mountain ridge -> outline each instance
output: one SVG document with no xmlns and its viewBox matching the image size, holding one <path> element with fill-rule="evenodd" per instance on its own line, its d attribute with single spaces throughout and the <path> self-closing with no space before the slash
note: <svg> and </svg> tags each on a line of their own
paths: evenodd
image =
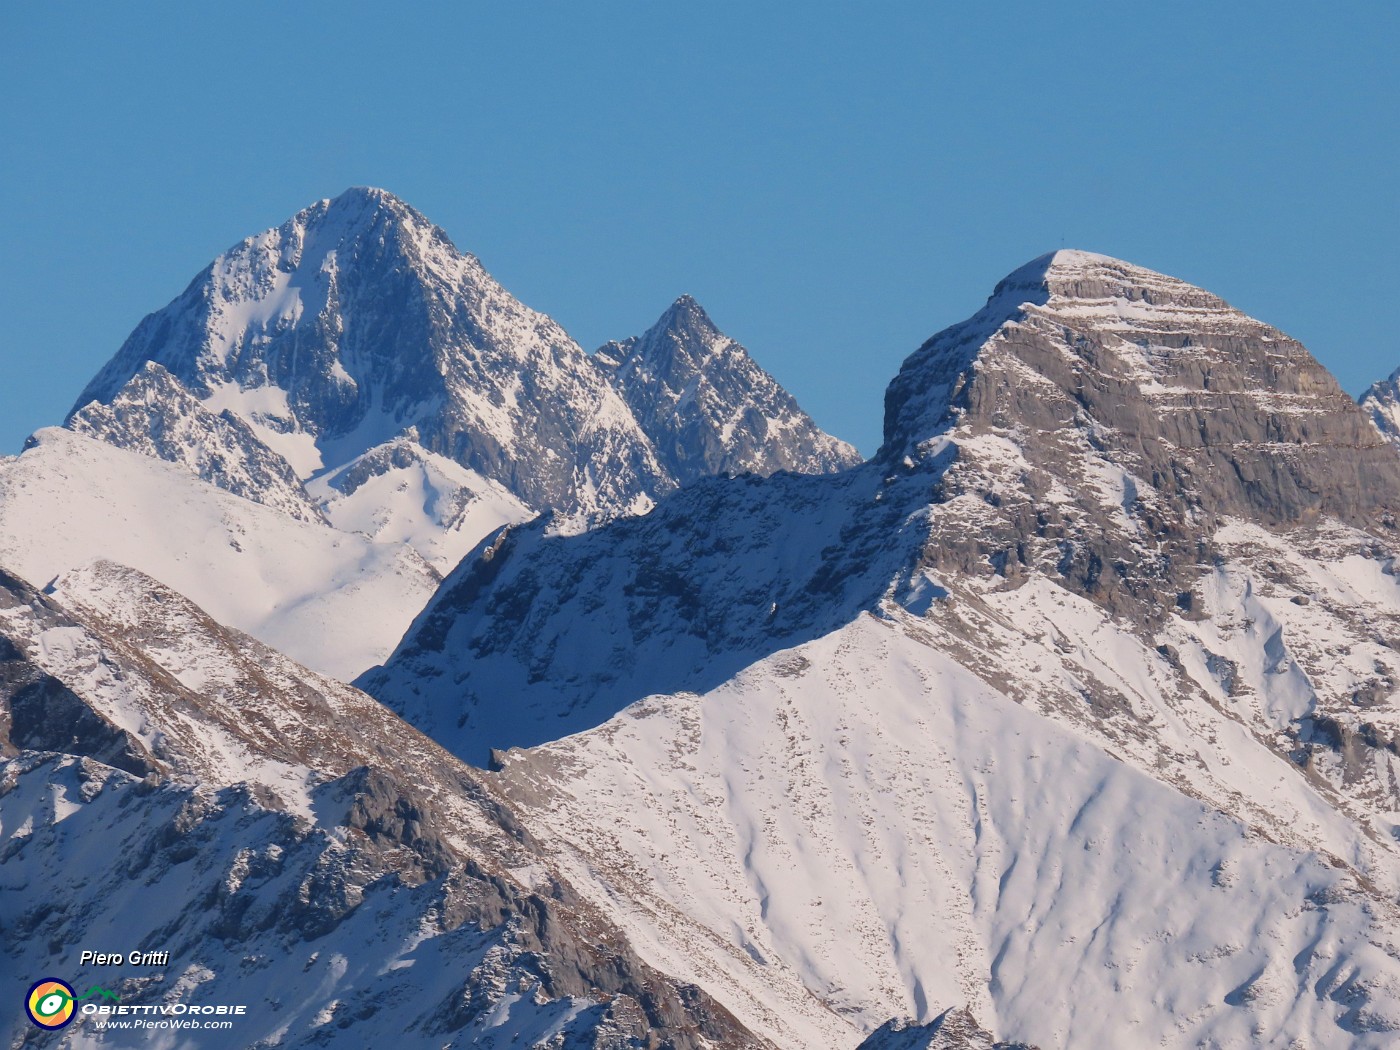
<svg viewBox="0 0 1400 1050">
<path fill-rule="evenodd" d="M 52 430 L 0 472 L 0 695 L 8 709 L 0 787 L 0 923 L 19 932 L 34 968 L 60 935 L 136 940 L 148 933 L 93 917 L 151 912 L 212 963 L 181 978 L 290 1010 L 270 1040 L 552 1045 L 771 1048 L 1208 1045 L 1386 1046 L 1400 1029 L 1400 536 L 1400 456 L 1300 344 L 1202 289 L 1107 256 L 1061 250 L 1012 270 L 978 312 L 916 348 L 889 385 L 884 446 L 874 459 L 823 474 L 744 466 L 721 441 L 703 472 L 623 514 L 606 493 L 535 519 L 504 483 L 445 455 L 431 429 L 351 430 L 316 445 L 322 471 L 304 483 L 292 461 L 333 429 L 274 430 L 282 404 L 251 386 L 267 411 L 258 423 L 152 367 L 84 419 L 144 451 Z M 316 558 L 377 584 L 402 572 L 440 585 L 383 665 L 355 680 L 374 696 L 307 671 L 223 625 L 178 590 L 287 581 Z M 736 350 L 684 296 L 644 335 L 583 359 L 633 421 L 655 407 L 673 430 L 638 424 L 662 477 L 678 474 L 650 433 L 715 433 L 762 383 L 705 403 L 696 362 Z M 286 439 L 283 460 L 330 527 L 219 492 L 196 474 L 255 484 L 263 466 L 231 419 Z M 105 558 L 74 569 L 24 531 L 107 495 Z M 285 368 L 272 345 L 303 318 L 276 295 L 271 334 L 210 349 L 217 368 Z M 174 589 L 124 565 L 117 541 L 136 529 L 183 574 Z M 114 883 L 60 877 L 81 852 L 138 857 Z M 173 429 L 147 410 L 168 377 L 197 402 Z M 276 991 L 307 979 L 321 990 L 297 1005 Z M 206 537 L 196 550 L 149 539 L 186 532 Z M 41 591 L 13 576 L 53 577 Z M 408 560 L 385 572 L 386 549 Z"/>
<path fill-rule="evenodd" d="M 643 511 L 680 481 L 658 462 L 653 440 L 595 362 L 554 321 L 511 298 L 470 253 L 459 251 L 441 229 L 386 190 L 358 187 L 302 210 L 281 225 L 248 238 L 213 260 L 169 306 L 148 316 L 83 391 L 68 418 L 75 423 L 117 400 L 149 361 L 164 368 L 212 412 L 236 414 L 303 479 L 341 467 L 411 432 L 424 448 L 504 485 L 537 511 L 606 516 Z M 742 352 L 734 359 L 747 370 L 726 382 L 731 395 L 755 400 L 744 384 L 759 381 L 764 401 L 742 421 L 762 433 L 737 438 L 750 450 L 768 451 L 785 467 L 832 469 L 853 457 L 815 427 L 785 393 Z M 800 426 L 800 433 L 768 432 L 763 409 L 774 405 Z M 797 444 L 816 442 L 818 454 L 803 462 Z M 192 453 L 164 450 L 166 458 L 190 460 Z"/>
<path fill-rule="evenodd" d="M 699 303 L 688 294 L 678 297 L 643 335 L 601 346 L 591 358 L 636 414 L 656 446 L 663 463 L 681 485 L 712 474 L 756 473 L 764 476 L 781 469 L 820 475 L 853 466 L 862 459 L 854 448 L 821 432 L 796 402 L 738 343 L 722 334 Z"/>
<path fill-rule="evenodd" d="M 1298 343 L 1200 289 L 1101 255 L 1053 253 L 1013 272 L 979 314 L 924 343 L 892 382 L 886 448 L 868 463 L 833 476 L 709 479 L 663 500 L 646 516 L 559 538 L 528 526 L 498 535 L 457 568 L 384 666 L 360 684 L 471 762 L 487 753 L 532 833 L 554 846 L 593 899 L 630 902 L 616 912 L 658 965 L 712 987 L 739 1017 L 784 1047 L 835 1039 L 811 999 L 871 1031 L 894 1015 L 925 1025 L 960 1003 L 999 1038 L 1039 1045 L 1127 1045 L 1183 1038 L 1240 1048 L 1268 1040 L 1379 1047 L 1400 1025 L 1400 950 L 1390 933 L 1400 881 L 1400 743 L 1397 552 L 1400 463 L 1354 403 Z M 1327 898 L 1326 937 L 1357 969 L 1320 963 L 1306 901 Z M 1077 1007 L 1101 995 L 1132 1002 L 1123 1012 Z"/>
</svg>

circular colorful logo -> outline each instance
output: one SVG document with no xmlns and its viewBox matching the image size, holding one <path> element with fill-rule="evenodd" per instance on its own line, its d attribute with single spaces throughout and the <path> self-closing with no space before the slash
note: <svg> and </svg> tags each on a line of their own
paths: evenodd
<svg viewBox="0 0 1400 1050">
<path fill-rule="evenodd" d="M 65 981 L 49 978 L 35 983 L 29 991 L 26 1002 L 27 1015 L 34 1024 L 44 1029 L 59 1029 L 70 1023 L 75 1011 L 75 990 Z"/>
</svg>

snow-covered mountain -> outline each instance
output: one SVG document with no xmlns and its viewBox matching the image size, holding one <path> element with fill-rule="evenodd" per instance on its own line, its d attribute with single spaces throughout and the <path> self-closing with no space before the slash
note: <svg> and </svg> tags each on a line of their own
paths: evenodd
<svg viewBox="0 0 1400 1050">
<path fill-rule="evenodd" d="M 753 361 L 746 349 L 719 331 L 699 304 L 689 296 L 681 296 L 644 335 L 604 345 L 592 358 L 622 397 L 653 442 L 663 467 L 681 485 L 705 476 L 747 473 L 767 475 L 783 469 L 803 473 L 829 473 L 857 464 L 862 459 L 854 448 L 823 433 L 780 385 Z"/>
<path fill-rule="evenodd" d="M 348 679 L 382 660 L 440 583 L 440 573 L 409 545 L 380 541 L 238 497 L 198 479 L 184 468 L 60 428 L 39 430 L 21 456 L 0 461 L 0 564 L 41 586 L 64 573 L 102 559 L 138 569 L 194 601 L 225 625 L 242 630 L 316 670 Z"/>
<path fill-rule="evenodd" d="M 1400 460 L 1353 402 L 1297 342 L 1189 284 L 1100 255 L 1058 251 L 1013 272 L 972 319 L 939 333 L 910 357 L 887 392 L 885 446 L 873 461 L 835 476 L 708 479 L 665 499 L 652 513 L 575 536 L 550 536 L 536 523 L 501 531 L 454 571 L 387 664 L 360 683 L 469 762 L 494 758 L 497 785 L 573 884 L 615 919 L 653 966 L 705 987 L 753 1031 L 783 1047 L 853 1046 L 896 1016 L 926 1027 L 951 1007 L 966 1007 L 988 1033 L 1042 1047 L 1162 1045 L 1384 1047 L 1400 1033 L 1400 589 L 1396 574 Z M 913 1030 L 887 1025 L 885 1045 Z"/>
<path fill-rule="evenodd" d="M 710 330 L 697 334 L 685 381 L 705 387 L 704 410 L 733 409 L 719 424 L 729 456 L 719 455 L 705 426 L 694 431 L 692 449 L 660 410 L 640 420 L 623 397 L 633 386 L 623 381 L 618 388 L 556 322 L 516 301 L 481 266 L 417 211 L 383 190 L 358 188 L 307 208 L 280 226 L 249 238 L 218 258 L 171 304 L 146 318 L 77 399 L 70 424 L 121 445 L 187 464 L 203 477 L 252 498 L 241 457 L 227 453 L 227 413 L 247 424 L 266 448 L 247 451 L 260 475 L 278 474 L 270 503 L 285 504 L 284 473 L 266 465 L 278 456 L 303 480 L 398 461 L 405 441 L 474 473 L 471 490 L 502 486 L 530 509 L 596 518 L 645 511 L 659 495 L 708 470 L 750 465 L 829 470 L 854 460 L 850 449 L 817 430 L 786 394 L 742 352 Z M 151 398 L 151 363 L 179 382 L 206 412 L 192 412 L 182 397 Z M 714 389 L 731 399 L 723 406 L 707 393 Z M 665 463 L 653 441 L 666 441 Z M 145 407 L 133 420 L 132 403 Z"/>
<path fill-rule="evenodd" d="M 1400 369 L 1386 379 L 1373 384 L 1360 398 L 1360 405 L 1370 416 L 1375 426 L 1395 444 L 1400 447 Z"/>
<path fill-rule="evenodd" d="M 305 209 L 280 226 L 249 238 L 217 259 L 173 303 L 146 318 L 78 398 L 76 412 L 92 401 L 110 403 L 150 360 L 162 365 L 212 410 L 239 415 L 303 477 L 338 467 L 415 428 L 421 445 L 505 484 L 532 506 L 603 511 L 643 510 L 656 493 L 672 487 L 635 420 L 569 336 L 549 318 L 520 304 L 421 214 L 383 190 L 353 189 Z"/>
<path fill-rule="evenodd" d="M 188 595 L 221 620 L 317 669 L 348 679 L 383 660 L 444 575 L 486 535 L 549 511 L 552 531 L 576 531 L 590 522 L 649 509 L 655 498 L 708 470 L 835 470 L 855 460 L 854 451 L 822 433 L 744 351 L 709 328 L 686 327 L 685 375 L 708 414 L 684 434 L 665 432 L 668 463 L 660 462 L 650 427 L 662 436 L 666 414 L 653 409 L 644 424 L 606 372 L 547 317 L 520 304 L 422 215 L 383 190 L 355 189 L 304 210 L 282 225 L 249 238 L 215 260 L 173 303 L 146 318 L 78 399 L 66 428 L 111 448 L 45 431 L 17 458 L 0 461 L 0 555 L 25 576 L 42 581 L 100 558 L 129 565 Z M 278 513 L 303 529 L 209 491 L 213 486 Z M 196 486 L 133 455 L 176 465 Z M 722 435 L 706 429 L 723 409 Z"/>
<path fill-rule="evenodd" d="M 488 783 L 356 690 L 312 673 L 217 622 L 169 588 L 126 568 L 104 563 L 61 577 L 44 593 L 0 571 L 0 872 L 0 923 L 10 976 L 62 973 L 79 990 L 102 984 L 127 1007 L 176 1002 L 245 1004 L 248 1012 L 226 1031 L 184 1032 L 179 1046 L 217 1047 L 357 1045 L 600 1048 L 763 1047 L 701 989 L 679 984 L 641 962 L 618 929 L 559 878 Z M 96 1017 L 80 1015 L 65 1032 L 46 1037 L 13 1011 L 5 1023 L 8 1046 L 147 1046 L 152 1032 L 96 1031 Z M 90 944 L 170 952 L 167 965 L 110 969 L 79 963 L 78 950 Z"/>
<path fill-rule="evenodd" d="M 1006 277 L 981 311 L 915 350 L 887 390 L 884 447 L 863 465 L 821 436 L 694 304 L 682 299 L 648 334 L 586 357 L 392 197 L 361 191 L 325 203 L 234 250 L 135 335 L 62 430 L 44 431 L 0 473 L 0 928 L 24 974 L 65 970 L 78 942 L 173 948 L 171 969 L 117 989 L 136 1003 L 200 996 L 255 1005 L 255 1024 L 197 1045 L 865 1048 L 1391 1046 L 1400 1031 L 1400 456 L 1301 345 L 1197 287 L 1120 261 L 1077 251 L 1045 255 Z M 249 634 L 342 673 L 404 624 L 450 570 L 390 657 L 357 680 L 373 697 L 302 667 Z M 535 425 L 545 429 L 488 456 L 485 434 Z M 99 1038 L 86 1023 L 58 1046 Z"/>
</svg>

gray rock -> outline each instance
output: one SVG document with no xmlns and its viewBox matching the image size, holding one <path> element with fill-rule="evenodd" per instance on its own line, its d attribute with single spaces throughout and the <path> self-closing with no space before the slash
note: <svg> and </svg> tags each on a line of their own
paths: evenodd
<svg viewBox="0 0 1400 1050">
<path fill-rule="evenodd" d="M 106 404 L 94 400 L 72 414 L 67 423 L 69 429 L 148 456 L 180 464 L 199 477 L 234 494 L 271 507 L 301 521 L 324 523 L 324 518 L 288 462 L 260 440 L 250 426 L 229 410 L 212 413 L 160 364 L 150 360 Z"/>
<path fill-rule="evenodd" d="M 968 1010 L 961 1008 L 946 1011 L 926 1026 L 896 1019 L 888 1022 L 862 1042 L 857 1050 L 1038 1050 L 1029 1044 L 996 1041 L 991 1033 L 982 1028 Z"/>
<path fill-rule="evenodd" d="M 745 348 L 719 331 L 700 305 L 691 296 L 682 296 L 641 336 L 604 345 L 592 359 L 631 408 L 667 470 L 682 485 L 708 475 L 771 474 L 783 469 L 801 473 L 827 473 L 855 465 L 861 458 L 854 448 L 821 431 L 787 391 L 753 361 Z"/>
</svg>

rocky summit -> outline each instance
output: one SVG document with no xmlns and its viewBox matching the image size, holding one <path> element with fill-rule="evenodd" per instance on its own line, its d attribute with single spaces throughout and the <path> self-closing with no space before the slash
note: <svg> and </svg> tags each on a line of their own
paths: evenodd
<svg viewBox="0 0 1400 1050">
<path fill-rule="evenodd" d="M 1395 575 L 1400 460 L 1356 405 L 1298 343 L 1191 285 L 1103 256 L 1061 251 L 1014 271 L 973 318 L 938 333 L 907 360 L 888 391 L 885 447 L 871 462 L 838 475 L 711 480 L 676 493 L 648 514 L 566 538 L 529 526 L 504 530 L 453 573 L 389 661 L 360 684 L 472 763 L 490 761 L 528 828 L 555 847 L 592 898 L 629 901 L 626 928 L 676 971 L 715 989 L 745 1023 L 782 1046 L 846 1045 L 895 1017 L 926 1026 L 943 1010 L 964 1003 L 996 1038 L 1046 1047 L 1158 1044 L 1380 1046 L 1400 1028 L 1400 954 L 1393 940 L 1400 875 L 1399 589 Z"/>
<path fill-rule="evenodd" d="M 669 473 L 682 485 L 704 476 L 752 473 L 766 476 L 782 469 L 803 473 L 829 473 L 857 464 L 861 458 L 854 448 L 821 432 L 791 396 L 751 358 L 745 348 L 720 332 L 697 301 L 682 295 L 644 335 L 606 344 L 592 358 L 636 415 Z"/>
<path fill-rule="evenodd" d="M 1126 262 L 1077 250 L 1046 254 L 1007 275 L 980 310 L 914 349 L 887 388 L 883 448 L 866 462 L 826 435 L 693 300 L 681 297 L 646 334 L 584 354 L 552 321 L 519 305 L 419 214 L 381 191 L 350 191 L 234 248 L 143 325 L 82 397 L 66 429 L 48 429 L 0 469 L 0 922 L 24 973 L 60 973 L 78 943 L 169 950 L 169 964 L 116 987 L 123 1003 L 154 1004 L 197 994 L 251 1005 L 241 1030 L 192 1035 L 195 1047 L 396 1045 L 679 1050 L 1042 1050 L 1150 1046 L 1386 1048 L 1400 1037 L 1400 458 L 1387 436 L 1385 386 L 1357 405 L 1299 343 L 1205 290 Z M 82 1045 L 125 1045 L 79 1018 Z"/>
</svg>

